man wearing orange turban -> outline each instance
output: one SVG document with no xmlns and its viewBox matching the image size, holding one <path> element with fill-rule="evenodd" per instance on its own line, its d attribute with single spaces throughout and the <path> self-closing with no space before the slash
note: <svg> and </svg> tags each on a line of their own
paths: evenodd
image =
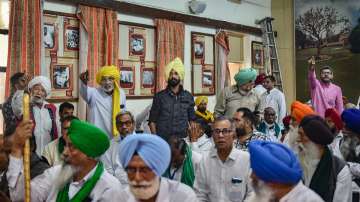
<svg viewBox="0 0 360 202">
<path fill-rule="evenodd" d="M 316 114 L 312 108 L 308 105 L 302 103 L 298 101 L 296 101 L 292 103 L 291 108 L 291 116 L 294 121 L 293 122 L 292 121 L 293 125 L 298 125 L 304 117 L 308 115 L 312 115 Z"/>
</svg>

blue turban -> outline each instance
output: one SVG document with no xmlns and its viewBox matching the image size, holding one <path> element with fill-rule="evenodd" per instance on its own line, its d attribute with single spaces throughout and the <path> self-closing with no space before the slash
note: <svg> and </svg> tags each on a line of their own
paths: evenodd
<svg viewBox="0 0 360 202">
<path fill-rule="evenodd" d="M 235 80 L 237 84 L 238 85 L 240 86 L 246 84 L 250 82 L 254 82 L 256 80 L 257 74 L 257 70 L 253 68 L 243 68 L 238 71 L 238 72 L 234 77 Z"/>
<path fill-rule="evenodd" d="M 127 136 L 120 144 L 119 157 L 120 161 L 124 168 L 127 167 L 135 152 L 138 154 L 145 163 L 157 176 L 161 176 L 169 166 L 171 154 L 170 148 L 167 142 L 158 136 L 149 134 L 136 134 Z"/>
<path fill-rule="evenodd" d="M 284 184 L 296 184 L 301 180 L 302 176 L 302 169 L 300 164 L 296 156 L 293 151 L 286 146 L 282 144 L 273 142 L 255 140 L 250 142 L 249 147 L 250 159 L 251 167 L 256 176 L 260 179 L 266 182 L 272 182 Z"/>
<path fill-rule="evenodd" d="M 341 117 L 344 123 L 345 121 L 345 126 L 349 129 L 358 134 L 360 134 L 360 110 L 358 109 L 346 109 L 348 110 L 344 110 L 341 116 Z"/>
</svg>

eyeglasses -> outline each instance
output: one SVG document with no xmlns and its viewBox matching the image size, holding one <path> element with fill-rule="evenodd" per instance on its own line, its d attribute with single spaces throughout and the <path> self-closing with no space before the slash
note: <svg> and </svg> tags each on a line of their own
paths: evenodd
<svg viewBox="0 0 360 202">
<path fill-rule="evenodd" d="M 143 176 L 145 176 L 152 172 L 152 170 L 150 168 L 146 167 L 134 168 L 136 167 L 129 167 L 125 168 L 125 171 L 130 175 L 134 175 L 138 172 Z"/>
<path fill-rule="evenodd" d="M 233 130 L 228 128 L 224 128 L 222 129 L 216 129 L 212 130 L 212 133 L 215 135 L 219 135 L 221 133 L 224 135 L 229 135 Z"/>
<path fill-rule="evenodd" d="M 120 122 L 122 121 L 118 121 L 115 123 L 121 126 L 125 126 L 124 125 L 129 127 L 130 126 L 134 123 L 133 122 L 129 120 L 130 121 Z"/>
</svg>

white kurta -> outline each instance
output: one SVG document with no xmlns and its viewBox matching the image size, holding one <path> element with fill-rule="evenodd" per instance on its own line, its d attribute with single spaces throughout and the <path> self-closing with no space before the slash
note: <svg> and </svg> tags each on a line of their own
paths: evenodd
<svg viewBox="0 0 360 202">
<path fill-rule="evenodd" d="M 190 142 L 189 137 L 186 137 L 185 140 L 189 146 L 190 146 L 192 150 L 204 155 L 208 153 L 214 145 L 212 138 L 208 138 L 205 133 L 200 138 L 198 138 L 196 142 Z"/>
<path fill-rule="evenodd" d="M 313 191 L 307 187 L 300 181 L 294 188 L 279 200 L 279 202 L 323 202 L 322 198 Z"/>
<path fill-rule="evenodd" d="M 50 168 L 44 171 L 44 173 L 31 180 L 31 202 L 41 202 L 45 201 L 50 202 L 55 202 L 58 192 L 54 185 L 56 180 L 59 176 L 61 169 L 61 164 Z M 105 171 L 104 171 L 100 178 L 93 189 L 89 195 L 93 202 L 123 201 L 124 201 L 124 191 L 121 186 L 117 179 Z M 24 193 L 23 161 L 22 159 L 18 159 L 10 156 L 9 168 L 7 174 L 7 178 L 9 185 L 9 189 L 11 200 L 14 202 L 18 202 L 23 201 Z M 69 190 L 69 196 L 70 198 L 76 194 L 76 193 L 83 185 L 92 175 L 95 171 L 96 167 L 91 171 L 80 182 L 74 182 L 70 183 Z"/>
<path fill-rule="evenodd" d="M 43 106 L 47 103 L 44 103 L 42 107 L 40 109 L 37 105 L 33 106 L 33 115 L 35 120 L 35 124 L 34 133 L 36 145 L 36 153 L 40 158 L 46 145 L 52 141 L 51 137 L 52 121 L 48 109 Z"/>
<path fill-rule="evenodd" d="M 48 162 L 50 166 L 58 165 L 62 163 L 61 155 L 58 150 L 59 138 L 57 138 L 57 139 L 51 142 L 44 148 L 42 156 L 45 157 Z"/>
<path fill-rule="evenodd" d="M 266 89 L 262 86 L 264 85 L 258 84 L 260 85 L 256 85 L 254 88 L 255 93 L 258 95 L 259 98 L 265 91 L 266 93 Z"/>
<path fill-rule="evenodd" d="M 222 163 L 217 154 L 217 150 L 213 147 L 207 156 L 204 156 L 197 171 L 194 185 L 194 189 L 199 200 L 203 202 L 218 202 L 241 201 L 245 200 L 248 196 L 250 192 L 249 178 L 251 173 L 250 164 L 250 157 L 248 152 L 241 151 L 235 148 L 233 148 L 226 161 Z"/>
<path fill-rule="evenodd" d="M 167 179 L 168 178 L 161 178 L 160 186 L 158 195 L 157 196 L 156 202 L 197 202 L 198 200 L 193 190 L 188 186 L 179 182 Z M 128 186 L 125 190 L 126 194 L 126 198 L 127 199 L 122 202 L 137 202 L 137 201 L 132 194 Z"/>
<path fill-rule="evenodd" d="M 192 161 L 195 174 L 198 169 L 203 156 L 200 154 L 194 151 L 192 151 Z M 175 168 L 171 168 L 170 171 L 170 175 L 173 177 L 170 179 L 181 182 L 181 177 L 183 168 L 183 164 L 182 166 L 176 169 Z"/>
<path fill-rule="evenodd" d="M 86 102 L 89 106 L 90 113 L 88 118 L 90 123 L 92 123 L 96 126 L 104 130 L 108 135 L 110 139 L 113 137 L 112 130 L 112 97 L 107 94 L 100 88 L 95 88 L 87 86 L 80 82 L 80 93 L 82 97 Z M 125 110 L 126 98 L 125 92 L 120 88 L 120 104 L 125 107 L 121 110 Z"/>
<path fill-rule="evenodd" d="M 286 106 L 285 97 L 283 93 L 284 92 L 282 92 L 276 88 L 274 88 L 269 92 L 267 92 L 267 91 L 262 94 L 260 98 L 261 99 L 260 106 L 264 107 L 261 110 L 260 108 L 260 112 L 263 112 L 266 107 L 271 107 L 275 110 L 277 118 L 277 123 L 282 126 L 283 125 L 282 121 L 283 119 L 286 115 Z"/>
</svg>

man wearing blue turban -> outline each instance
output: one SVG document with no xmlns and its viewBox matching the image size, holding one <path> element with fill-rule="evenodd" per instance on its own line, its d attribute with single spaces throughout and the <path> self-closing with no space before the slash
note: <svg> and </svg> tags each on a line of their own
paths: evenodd
<svg viewBox="0 0 360 202">
<path fill-rule="evenodd" d="M 231 118 L 239 107 L 244 107 L 248 108 L 252 111 L 262 108 L 258 105 L 260 105 L 260 97 L 253 89 L 254 85 L 254 81 L 256 80 L 257 75 L 257 71 L 253 68 L 242 68 L 234 77 L 236 84 L 223 89 L 218 98 L 214 111 L 214 117 L 225 116 Z"/>
<path fill-rule="evenodd" d="M 145 201 L 168 201 L 172 202 L 183 201 L 198 201 L 194 192 L 191 188 L 179 182 L 167 179 L 161 177 L 169 165 L 170 161 L 170 148 L 167 142 L 158 136 L 149 134 L 135 134 L 125 138 L 120 145 L 119 156 L 120 162 L 126 170 L 128 178 L 129 186 L 126 190 L 126 202 Z"/>
<path fill-rule="evenodd" d="M 249 201 L 281 201 L 304 202 L 319 202 L 323 201 L 316 193 L 304 185 L 301 180 L 302 176 L 302 168 L 294 152 L 286 146 L 282 144 L 272 142 L 257 140 L 255 140 L 249 143 L 250 162 L 252 170 L 251 178 L 254 191 L 252 195 L 250 196 Z"/>
</svg>

